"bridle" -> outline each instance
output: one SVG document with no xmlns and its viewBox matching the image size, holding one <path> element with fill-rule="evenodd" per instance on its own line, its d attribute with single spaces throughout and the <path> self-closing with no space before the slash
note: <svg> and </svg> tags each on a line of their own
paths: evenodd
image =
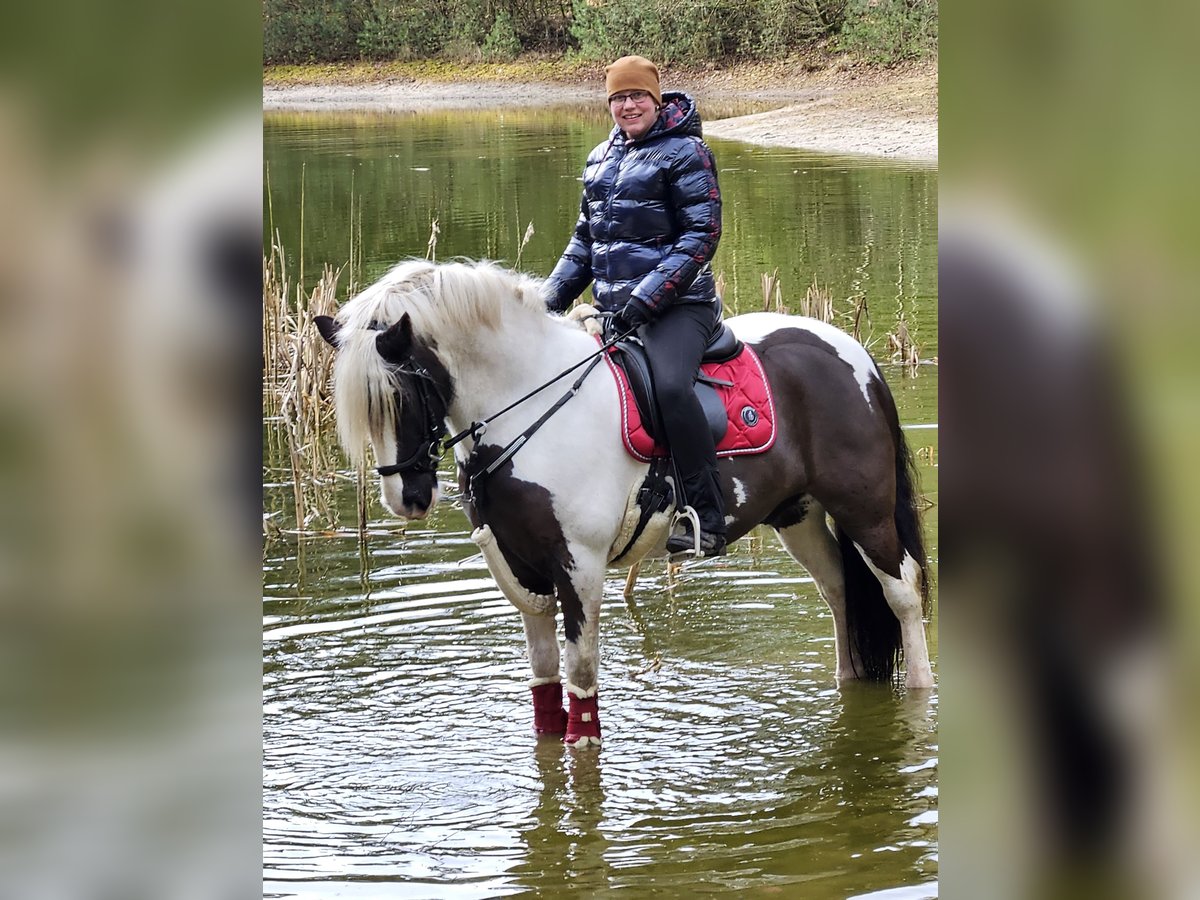
<svg viewBox="0 0 1200 900">
<path fill-rule="evenodd" d="M 414 361 L 412 367 L 396 366 L 397 374 L 412 376 L 415 382 L 416 396 L 424 422 L 425 440 L 405 460 L 375 468 L 380 476 L 416 474 L 436 475 L 437 467 L 443 453 L 469 436 L 476 441 L 485 433 L 490 422 L 549 387 L 580 367 L 591 362 L 564 395 L 530 426 L 502 449 L 498 457 L 485 468 L 471 476 L 468 493 L 473 494 L 476 482 L 491 475 L 500 466 L 514 455 L 545 422 L 578 392 L 587 376 L 599 363 L 603 355 L 615 345 L 632 333 L 632 329 L 601 343 L 596 351 L 482 421 L 474 421 L 465 429 L 448 439 L 444 416 L 449 404 L 431 373 L 425 367 Z M 431 401 L 431 388 L 441 405 L 441 416 L 434 410 Z"/>
<path fill-rule="evenodd" d="M 377 467 L 376 471 L 381 476 L 419 474 L 431 475 L 436 473 L 437 467 L 443 453 L 442 440 L 447 434 L 444 417 L 448 402 L 433 376 L 426 368 L 415 363 L 412 367 L 396 367 L 397 374 L 411 376 L 414 383 L 414 396 L 419 409 L 419 417 L 423 419 L 423 431 L 425 438 L 408 457 L 396 463 Z M 438 413 L 432 402 L 434 395 L 440 404 L 442 412 Z"/>
</svg>

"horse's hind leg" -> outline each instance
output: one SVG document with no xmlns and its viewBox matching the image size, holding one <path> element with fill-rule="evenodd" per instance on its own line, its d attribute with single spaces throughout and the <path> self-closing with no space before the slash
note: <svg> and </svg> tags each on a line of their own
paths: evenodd
<svg viewBox="0 0 1200 900">
<path fill-rule="evenodd" d="M 901 545 L 898 538 L 889 536 L 878 543 L 871 542 L 865 547 L 859 543 L 855 545 L 868 567 L 881 584 L 887 604 L 900 623 L 902 645 L 905 662 L 905 685 L 910 688 L 931 688 L 934 684 L 924 630 L 921 580 L 923 576 L 920 565 Z M 896 571 L 894 576 L 888 570 Z"/>
<path fill-rule="evenodd" d="M 522 613 L 528 656 L 533 676 L 530 685 L 534 709 L 534 731 L 539 734 L 562 734 L 566 731 L 567 715 L 563 706 L 560 676 L 560 651 L 557 635 L 555 615 L 542 616 Z"/>
<path fill-rule="evenodd" d="M 826 524 L 824 510 L 814 501 L 797 504 L 797 515 L 803 515 L 798 523 L 774 528 L 783 546 L 812 576 L 820 594 L 829 608 L 833 617 L 836 654 L 836 677 L 839 682 L 858 678 L 863 668 L 853 657 L 846 616 L 845 582 L 840 552 L 836 541 Z"/>
</svg>

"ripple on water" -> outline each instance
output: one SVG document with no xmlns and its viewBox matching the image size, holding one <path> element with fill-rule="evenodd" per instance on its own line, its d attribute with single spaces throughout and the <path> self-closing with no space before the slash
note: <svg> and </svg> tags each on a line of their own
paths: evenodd
<svg viewBox="0 0 1200 900">
<path fill-rule="evenodd" d="M 606 743 L 600 754 L 575 753 L 529 732 L 527 673 L 520 621 L 480 568 L 449 563 L 465 542 L 438 538 L 420 550 L 386 554 L 365 592 L 357 575 L 321 581 L 304 602 L 274 602 L 264 630 L 264 867 L 267 891 L 279 896 L 483 896 L 573 884 L 580 891 L 622 888 L 635 896 L 669 883 L 676 889 L 744 891 L 819 885 L 832 896 L 908 883 L 919 890 L 936 875 L 936 707 L 877 685 L 834 690 L 828 616 L 807 579 L 787 575 L 787 559 L 766 549 L 754 558 L 735 553 L 726 565 L 688 573 L 669 590 L 662 578 L 647 579 L 630 607 L 611 588 L 604 608 L 601 697 Z M 330 543 L 326 552 L 355 562 L 357 550 Z M 755 590 L 779 592 L 770 602 L 755 602 Z"/>
</svg>

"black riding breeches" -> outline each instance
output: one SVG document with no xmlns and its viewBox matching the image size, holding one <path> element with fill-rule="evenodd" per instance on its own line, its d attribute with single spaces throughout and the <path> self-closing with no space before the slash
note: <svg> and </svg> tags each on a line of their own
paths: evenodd
<svg viewBox="0 0 1200 900">
<path fill-rule="evenodd" d="M 676 465 L 688 503 L 696 507 L 704 531 L 725 533 L 723 500 L 717 476 L 717 462 L 713 440 L 703 411 L 693 389 L 701 358 L 718 321 L 719 308 L 717 304 L 685 303 L 668 309 L 662 317 L 639 330 L 639 334 L 647 351 L 666 440 Z"/>
</svg>

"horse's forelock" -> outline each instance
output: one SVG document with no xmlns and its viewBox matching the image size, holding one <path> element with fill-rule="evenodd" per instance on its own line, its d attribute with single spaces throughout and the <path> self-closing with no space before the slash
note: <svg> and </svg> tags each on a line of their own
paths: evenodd
<svg viewBox="0 0 1200 900">
<path fill-rule="evenodd" d="M 380 332 L 372 329 L 342 329 L 334 369 L 334 402 L 340 442 L 355 463 L 360 463 L 365 457 L 366 448 L 373 436 L 394 433 L 397 410 L 395 398 L 396 383 L 393 373 L 375 347 L 375 339 Z"/>
</svg>

